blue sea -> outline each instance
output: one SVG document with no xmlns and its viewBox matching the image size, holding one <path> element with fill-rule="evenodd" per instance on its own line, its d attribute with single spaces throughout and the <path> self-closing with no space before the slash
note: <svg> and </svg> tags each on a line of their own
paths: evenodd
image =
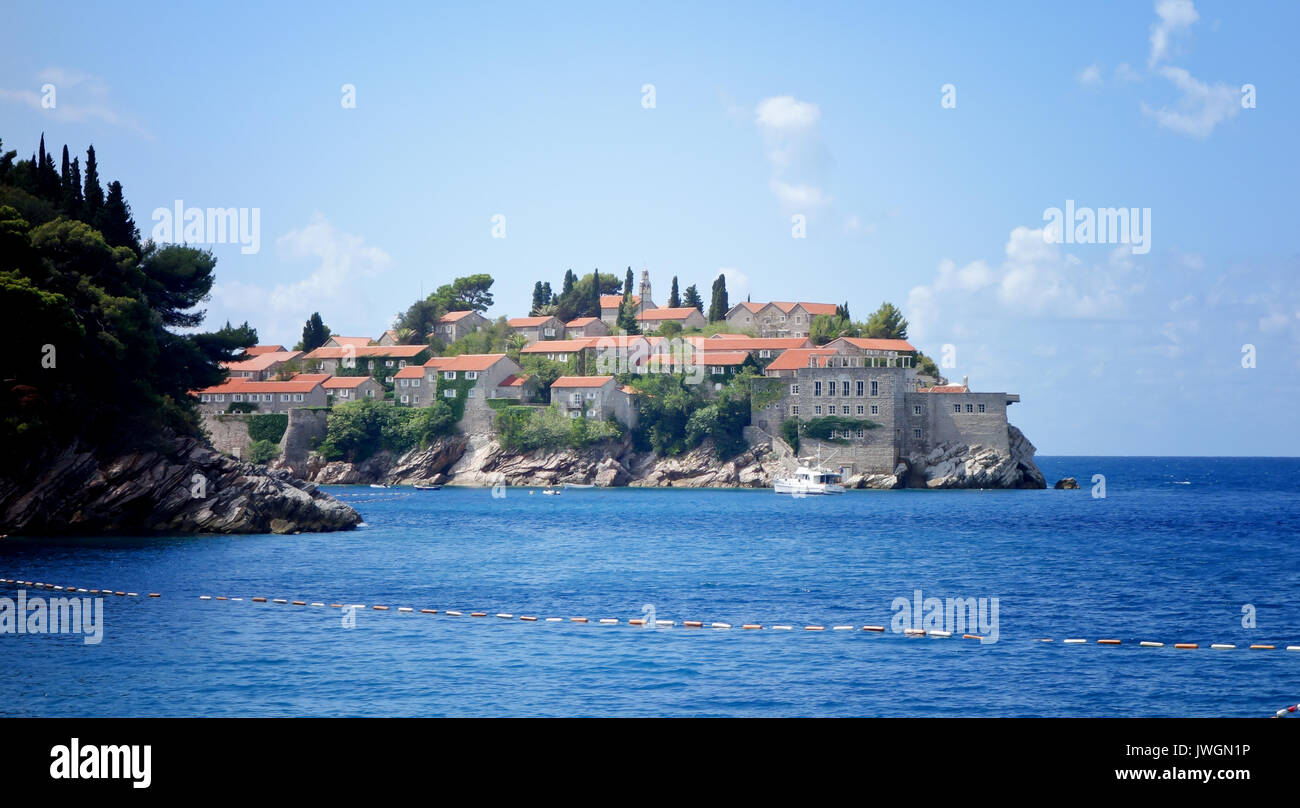
<svg viewBox="0 0 1300 808">
<path fill-rule="evenodd" d="M 850 492 L 839 497 L 797 499 L 756 490 L 569 490 L 557 498 L 512 488 L 500 499 L 485 489 L 329 489 L 359 507 L 367 525 L 353 532 L 297 535 L 0 540 L 0 577 L 141 593 L 105 600 L 103 642 L 88 646 L 76 635 L 0 635 L 0 716 L 1266 716 L 1300 700 L 1300 653 L 1283 649 L 1300 643 L 1300 459 L 1045 457 L 1038 459 L 1047 478 L 1078 477 L 1081 491 Z M 998 599 L 997 642 L 865 632 L 863 624 L 892 625 L 896 598 L 911 602 L 919 589 L 924 597 Z M 346 628 L 344 609 L 270 603 L 272 599 L 365 605 Z M 650 630 L 626 622 L 650 614 L 677 625 Z M 730 623 L 731 629 L 683 628 L 686 620 Z M 1095 474 L 1105 475 L 1105 498 L 1093 496 Z M 1235 643 L 1237 650 L 1209 650 L 1210 643 Z M 62 595 L 28 588 L 27 597 Z"/>
</svg>

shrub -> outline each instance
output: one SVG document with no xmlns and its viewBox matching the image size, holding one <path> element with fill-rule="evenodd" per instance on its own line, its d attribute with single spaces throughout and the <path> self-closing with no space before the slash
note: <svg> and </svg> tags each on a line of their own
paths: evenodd
<svg viewBox="0 0 1300 808">
<path fill-rule="evenodd" d="M 254 441 L 267 441 L 279 444 L 288 426 L 288 415 L 283 413 L 256 414 L 248 419 L 248 428 L 250 439 Z"/>
<path fill-rule="evenodd" d="M 247 459 L 251 462 L 256 464 L 263 465 L 278 457 L 280 453 L 278 444 L 267 440 L 256 440 L 249 447 Z"/>
</svg>

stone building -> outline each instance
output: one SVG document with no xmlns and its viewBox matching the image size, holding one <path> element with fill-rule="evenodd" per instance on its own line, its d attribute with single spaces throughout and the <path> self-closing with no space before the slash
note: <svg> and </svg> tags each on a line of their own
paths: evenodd
<svg viewBox="0 0 1300 808">
<path fill-rule="evenodd" d="M 889 474 L 908 456 L 927 455 L 938 447 L 962 444 L 978 445 L 1009 452 L 1007 406 L 1020 400 L 1017 394 L 971 392 L 965 384 L 920 388 L 913 362 L 915 351 L 904 341 L 894 341 L 893 349 L 868 340 L 858 344 L 842 340 L 817 349 L 790 349 L 767 366 L 764 379 L 756 383 L 751 423 L 771 436 L 781 436 L 782 423 L 795 418 L 803 429 L 813 428 L 822 438 L 801 438 L 801 455 L 821 454 L 824 464 L 856 473 Z"/>
<path fill-rule="evenodd" d="M 819 315 L 834 316 L 837 310 L 836 304 L 801 302 L 784 302 L 754 303 L 746 301 L 733 306 L 726 314 L 726 321 L 730 326 L 754 333 L 762 338 L 809 337 L 813 318 Z"/>
<path fill-rule="evenodd" d="M 542 340 L 564 340 L 566 335 L 566 328 L 564 323 L 554 316 L 535 316 L 508 319 L 507 324 L 515 334 L 522 335 L 529 344 Z"/>
<path fill-rule="evenodd" d="M 436 327 L 436 336 L 446 343 L 452 343 L 464 336 L 492 325 L 491 322 L 475 311 L 466 310 L 462 311 L 449 312 L 438 319 Z"/>
<path fill-rule="evenodd" d="M 327 397 L 321 382 L 315 379 L 280 381 L 256 381 L 232 377 L 219 385 L 195 391 L 201 412 L 225 412 L 231 404 L 252 405 L 257 413 L 282 413 L 294 408 L 327 406 Z"/>
<path fill-rule="evenodd" d="M 600 420 L 612 417 L 628 428 L 635 428 L 637 421 L 637 411 L 635 405 L 635 391 L 630 387 L 619 385 L 615 377 L 611 375 L 599 376 L 561 376 L 550 387 L 552 405 L 557 407 L 569 418 L 583 417 Z"/>
</svg>

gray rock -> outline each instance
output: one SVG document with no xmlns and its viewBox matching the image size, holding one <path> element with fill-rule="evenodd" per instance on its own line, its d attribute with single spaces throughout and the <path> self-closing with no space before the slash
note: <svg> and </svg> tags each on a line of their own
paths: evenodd
<svg viewBox="0 0 1300 808">
<path fill-rule="evenodd" d="M 1080 487 L 1076 479 L 1072 477 L 1066 477 L 1057 481 L 1054 486 L 1054 489 L 1059 490 L 1078 490 Z"/>
</svg>

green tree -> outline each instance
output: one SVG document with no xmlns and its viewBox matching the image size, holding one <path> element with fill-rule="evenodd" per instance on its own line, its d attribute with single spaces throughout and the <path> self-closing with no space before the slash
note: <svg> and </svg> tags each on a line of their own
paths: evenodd
<svg viewBox="0 0 1300 808">
<path fill-rule="evenodd" d="M 702 313 L 704 312 L 702 299 L 695 284 L 687 287 L 684 293 L 682 301 L 683 306 L 690 307 L 694 307 Z"/>
<path fill-rule="evenodd" d="M 865 325 L 863 336 L 871 338 L 899 339 L 903 340 L 907 339 L 908 322 L 903 316 L 901 311 L 891 303 L 885 302 L 869 317 Z"/>
<path fill-rule="evenodd" d="M 677 308 L 682 307 L 682 304 L 678 289 L 678 280 L 677 276 L 673 276 L 671 285 L 671 289 L 667 304 L 667 308 Z"/>
<path fill-rule="evenodd" d="M 138 253 L 140 252 L 140 234 L 132 217 L 129 204 L 125 200 L 121 183 L 115 180 L 109 184 L 107 197 L 99 218 L 99 228 L 108 243 L 116 247 L 127 247 Z"/>
<path fill-rule="evenodd" d="M 92 144 L 87 151 L 85 182 L 83 197 L 84 201 L 83 216 L 86 221 L 93 223 L 98 221 L 101 210 L 104 204 L 104 193 L 100 183 L 96 155 Z"/>
<path fill-rule="evenodd" d="M 314 312 L 305 323 L 302 332 L 302 340 L 298 349 L 304 352 L 310 352 L 322 346 L 329 340 L 331 333 L 329 328 L 324 324 L 319 312 Z"/>
<path fill-rule="evenodd" d="M 727 313 L 730 309 L 724 274 L 719 274 L 713 283 L 711 301 L 707 319 L 711 322 L 716 322 L 725 319 Z"/>
</svg>

